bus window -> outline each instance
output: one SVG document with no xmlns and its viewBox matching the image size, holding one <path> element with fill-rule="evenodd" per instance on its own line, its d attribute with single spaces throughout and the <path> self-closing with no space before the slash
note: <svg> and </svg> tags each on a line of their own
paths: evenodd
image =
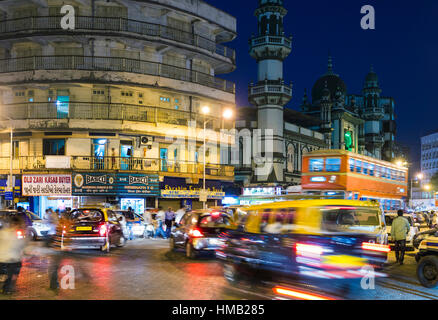
<svg viewBox="0 0 438 320">
<path fill-rule="evenodd" d="M 362 161 L 358 160 L 355 161 L 356 172 L 358 173 L 362 173 Z"/>
<path fill-rule="evenodd" d="M 316 159 L 315 158 L 313 159 L 309 159 L 309 171 L 312 172 L 319 172 L 323 171 L 324 163 L 324 159 L 320 158 Z"/>
<path fill-rule="evenodd" d="M 363 174 L 368 175 L 368 168 L 369 164 L 365 162 L 363 164 Z"/>
<path fill-rule="evenodd" d="M 341 159 L 339 158 L 327 158 L 326 161 L 326 171 L 329 172 L 339 172 L 341 169 Z"/>
<path fill-rule="evenodd" d="M 381 178 L 386 178 L 386 168 L 382 167 L 378 167 L 380 168 L 381 176 Z"/>
<path fill-rule="evenodd" d="M 355 160 L 350 158 L 349 161 L 349 163 L 350 171 L 353 172 L 355 171 Z"/>
<path fill-rule="evenodd" d="M 377 165 L 375 167 L 375 176 L 377 177 L 381 177 L 381 167 Z"/>
<path fill-rule="evenodd" d="M 370 176 L 374 176 L 374 164 L 369 164 L 369 174 Z"/>
<path fill-rule="evenodd" d="M 391 174 L 391 180 L 396 180 L 396 171 L 392 169 L 390 170 Z"/>
</svg>

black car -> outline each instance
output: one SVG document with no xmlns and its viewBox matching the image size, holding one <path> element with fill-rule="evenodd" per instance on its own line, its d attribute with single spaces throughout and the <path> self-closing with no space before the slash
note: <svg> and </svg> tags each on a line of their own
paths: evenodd
<svg viewBox="0 0 438 320">
<path fill-rule="evenodd" d="M 66 216 L 66 228 L 69 230 L 65 232 L 62 246 L 67 249 L 90 249 L 94 248 L 109 252 L 112 245 L 120 247 L 124 246 L 126 242 L 126 239 L 123 234 L 122 227 L 119 220 L 113 211 L 106 208 L 85 208 L 74 210 Z"/>
<path fill-rule="evenodd" d="M 197 255 L 202 252 L 209 252 L 214 254 L 215 250 L 219 249 L 225 244 L 225 233 L 229 227 L 233 224 L 233 219 L 231 215 L 223 211 L 213 210 L 204 210 L 200 211 L 193 211 L 185 214 L 181 220 L 179 225 L 172 231 L 170 241 L 170 246 L 172 250 L 176 250 L 178 248 L 184 248 L 187 258 L 196 258 Z"/>
</svg>

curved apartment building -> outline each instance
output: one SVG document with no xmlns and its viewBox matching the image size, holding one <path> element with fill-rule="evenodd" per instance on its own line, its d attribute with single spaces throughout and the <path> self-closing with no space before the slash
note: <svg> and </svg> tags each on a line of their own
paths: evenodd
<svg viewBox="0 0 438 320">
<path fill-rule="evenodd" d="M 61 209 L 92 202 L 119 202 L 126 207 L 131 206 L 139 212 L 145 207 L 171 206 L 176 210 L 182 203 L 200 208 L 199 193 L 204 178 L 203 125 L 208 129 L 205 176 L 210 206 L 216 203 L 225 195 L 224 187 L 232 183 L 234 176 L 233 166 L 222 165 L 220 147 L 232 140 L 218 134 L 221 129 L 234 129 L 234 120 L 220 117 L 224 110 L 235 109 L 235 85 L 221 78 L 219 74 L 230 73 L 235 69 L 235 52 L 223 44 L 236 38 L 236 21 L 234 17 L 200 0 L 99 1 L 95 0 L 0 0 L 0 190 L 3 207 L 6 199 L 4 192 L 11 165 L 15 182 L 15 201 L 40 213 L 48 208 Z M 63 29 L 61 9 L 65 4 L 74 7 L 74 29 Z M 210 110 L 207 116 L 200 111 L 206 105 Z"/>
</svg>

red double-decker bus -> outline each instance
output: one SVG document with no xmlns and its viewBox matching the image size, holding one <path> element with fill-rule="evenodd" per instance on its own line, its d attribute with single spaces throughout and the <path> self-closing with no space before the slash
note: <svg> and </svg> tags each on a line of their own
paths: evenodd
<svg viewBox="0 0 438 320">
<path fill-rule="evenodd" d="M 343 150 L 320 150 L 307 153 L 303 156 L 302 173 L 302 185 L 303 193 L 308 194 L 316 194 L 330 197 L 357 200 L 374 200 L 379 201 L 385 211 L 397 210 L 404 207 L 407 195 L 408 175 L 408 169 L 393 163 L 350 152 Z"/>
</svg>

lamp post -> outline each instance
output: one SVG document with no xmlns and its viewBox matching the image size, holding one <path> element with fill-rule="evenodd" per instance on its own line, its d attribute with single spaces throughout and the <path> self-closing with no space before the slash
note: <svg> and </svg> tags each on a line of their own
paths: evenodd
<svg viewBox="0 0 438 320">
<path fill-rule="evenodd" d="M 203 198 L 202 196 L 203 208 L 204 210 L 207 209 L 207 202 L 208 198 L 206 192 L 206 127 L 208 122 L 212 121 L 212 119 L 205 119 L 205 118 L 210 112 L 210 107 L 206 106 L 202 107 L 201 111 L 204 116 L 203 129 Z M 223 119 L 231 119 L 233 112 L 231 109 L 225 109 L 222 115 Z"/>
</svg>

